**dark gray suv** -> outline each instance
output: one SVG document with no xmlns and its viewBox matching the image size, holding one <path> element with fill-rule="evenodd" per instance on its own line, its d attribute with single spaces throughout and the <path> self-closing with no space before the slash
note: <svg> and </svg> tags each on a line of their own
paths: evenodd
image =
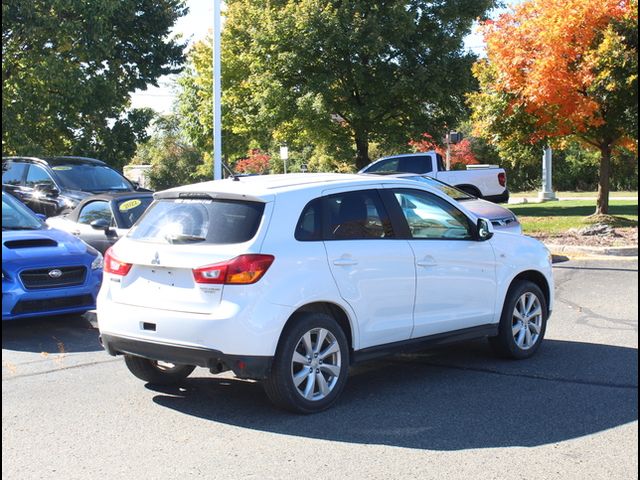
<svg viewBox="0 0 640 480">
<path fill-rule="evenodd" d="M 137 186 L 105 163 L 99 160 L 81 157 L 4 157 L 2 163 L 2 177 L 3 189 L 18 198 L 35 212 L 49 217 L 66 213 L 72 209 L 82 200 L 94 194 L 110 192 L 128 192 L 140 190 Z"/>
</svg>

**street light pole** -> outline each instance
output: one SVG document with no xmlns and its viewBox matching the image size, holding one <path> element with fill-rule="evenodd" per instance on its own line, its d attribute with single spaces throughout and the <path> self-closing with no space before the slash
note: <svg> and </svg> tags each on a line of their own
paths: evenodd
<svg viewBox="0 0 640 480">
<path fill-rule="evenodd" d="M 214 22 L 213 45 L 213 170 L 214 180 L 218 180 L 222 178 L 222 140 L 221 133 L 222 129 L 221 100 L 221 0 L 214 0 Z"/>
<path fill-rule="evenodd" d="M 539 199 L 542 201 L 547 201 L 558 200 L 553 189 L 552 180 L 552 159 L 553 159 L 551 147 L 547 146 L 544 150 L 542 166 L 542 190 L 539 194 Z"/>
</svg>

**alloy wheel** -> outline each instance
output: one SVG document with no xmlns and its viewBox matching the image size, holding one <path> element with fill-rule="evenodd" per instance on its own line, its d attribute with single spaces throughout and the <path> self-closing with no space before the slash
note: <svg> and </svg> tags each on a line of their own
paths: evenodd
<svg viewBox="0 0 640 480">
<path fill-rule="evenodd" d="M 324 328 L 315 328 L 305 333 L 299 340 L 294 351 L 291 362 L 291 374 L 294 385 L 299 395 L 310 401 L 318 401 L 327 397 L 337 384 L 340 375 L 342 358 L 340 346 L 335 336 L 328 330 Z"/>
<path fill-rule="evenodd" d="M 533 347 L 537 342 L 542 331 L 543 313 L 541 303 L 537 296 L 531 292 L 525 292 L 518 300 L 515 305 L 512 317 L 512 331 L 514 340 L 517 346 L 523 350 L 527 350 Z"/>
</svg>

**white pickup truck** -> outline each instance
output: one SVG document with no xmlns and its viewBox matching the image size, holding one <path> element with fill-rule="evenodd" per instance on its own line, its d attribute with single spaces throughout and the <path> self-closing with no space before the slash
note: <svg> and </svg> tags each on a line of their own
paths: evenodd
<svg viewBox="0 0 640 480">
<path fill-rule="evenodd" d="M 475 165 L 467 166 L 467 170 L 446 171 L 442 156 L 434 151 L 429 152 L 399 155 L 382 158 L 370 164 L 358 173 L 379 174 L 414 173 L 431 176 L 443 182 L 456 187 L 476 197 L 497 203 L 504 203 L 509 201 L 509 195 L 505 170 L 494 165 Z"/>
</svg>

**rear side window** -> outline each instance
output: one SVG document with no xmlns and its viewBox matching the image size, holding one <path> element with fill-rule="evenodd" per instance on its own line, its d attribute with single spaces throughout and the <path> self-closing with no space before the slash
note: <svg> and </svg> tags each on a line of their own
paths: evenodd
<svg viewBox="0 0 640 480">
<path fill-rule="evenodd" d="M 129 233 L 129 238 L 156 243 L 183 244 L 201 243 L 214 244 L 232 244 L 241 243 L 251 240 L 256 234 L 261 221 L 264 210 L 264 203 L 218 199 L 165 199 L 157 202 L 148 209 Z"/>
<path fill-rule="evenodd" d="M 3 161 L 2 183 L 8 185 L 21 185 L 27 165 L 23 163 L 11 161 Z"/>
<path fill-rule="evenodd" d="M 306 206 L 302 213 L 296 228 L 295 238 L 300 241 L 322 241 L 322 199 L 315 199 Z"/>
<path fill-rule="evenodd" d="M 324 239 L 329 240 L 382 239 L 394 237 L 394 233 L 378 192 L 374 189 L 364 191 L 353 191 L 325 197 L 323 203 Z"/>
</svg>

